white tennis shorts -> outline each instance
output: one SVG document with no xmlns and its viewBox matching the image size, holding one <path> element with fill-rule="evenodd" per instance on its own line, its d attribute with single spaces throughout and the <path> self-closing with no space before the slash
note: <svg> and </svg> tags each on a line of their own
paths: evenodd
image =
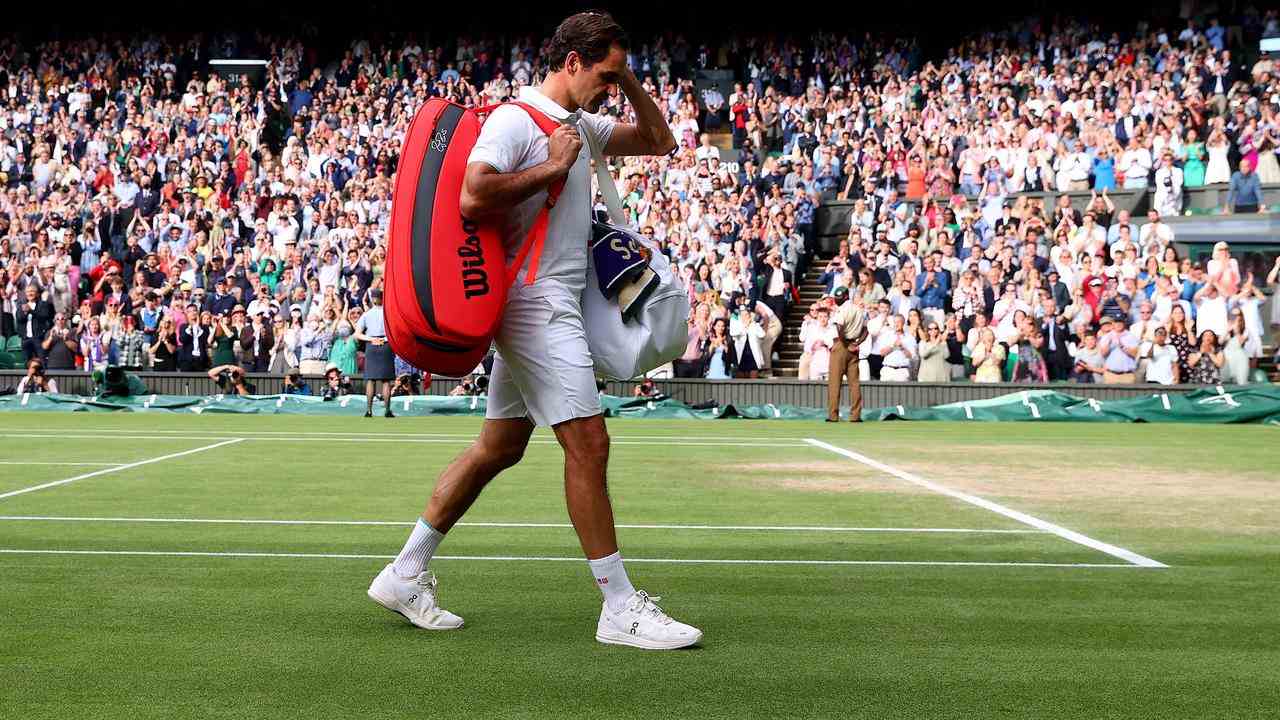
<svg viewBox="0 0 1280 720">
<path fill-rule="evenodd" d="M 572 419 L 599 415 L 602 411 L 584 325 L 580 294 L 562 286 L 548 283 L 544 286 L 513 285 L 505 310 L 501 327 L 495 339 L 497 349 L 488 390 L 486 417 L 490 419 L 531 418 L 537 426 L 553 426 Z"/>
</svg>

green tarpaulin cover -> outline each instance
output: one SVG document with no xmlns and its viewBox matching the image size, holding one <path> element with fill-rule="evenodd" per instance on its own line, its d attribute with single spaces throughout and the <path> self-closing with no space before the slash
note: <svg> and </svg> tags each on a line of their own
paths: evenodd
<svg viewBox="0 0 1280 720">
<path fill-rule="evenodd" d="M 1122 400 L 1097 401 L 1048 390 L 1029 390 L 987 399 L 920 408 L 897 406 L 864 410 L 863 420 L 1033 421 L 1245 423 L 1267 423 L 1280 425 L 1280 385 L 1252 385 L 1208 388 L 1184 394 L 1156 392 Z M 327 402 L 316 396 L 279 395 L 242 397 L 225 395 L 205 396 L 148 395 L 87 397 L 61 394 L 24 394 L 0 396 L 0 411 L 116 411 L 139 412 L 347 415 L 360 416 L 366 410 L 363 396 L 348 396 Z M 601 396 L 606 417 L 677 419 L 736 419 L 822 420 L 826 410 L 785 405 L 722 406 L 698 410 L 673 399 L 651 400 Z M 406 416 L 453 415 L 483 416 L 486 402 L 484 397 L 405 396 L 391 399 L 393 412 Z"/>
</svg>

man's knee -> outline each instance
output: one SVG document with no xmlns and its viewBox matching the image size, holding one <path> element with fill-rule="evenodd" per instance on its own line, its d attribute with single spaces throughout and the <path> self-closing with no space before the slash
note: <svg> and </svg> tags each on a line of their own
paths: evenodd
<svg viewBox="0 0 1280 720">
<path fill-rule="evenodd" d="M 511 467 L 519 463 L 523 457 L 526 445 L 512 443 L 504 444 L 489 442 L 479 442 L 474 447 L 478 464 L 486 468 L 495 474 Z"/>
<path fill-rule="evenodd" d="M 562 434 L 561 442 L 565 449 L 566 457 L 576 463 L 602 466 L 606 464 L 609 456 L 610 438 L 602 423 L 587 422 L 568 428 Z"/>
</svg>

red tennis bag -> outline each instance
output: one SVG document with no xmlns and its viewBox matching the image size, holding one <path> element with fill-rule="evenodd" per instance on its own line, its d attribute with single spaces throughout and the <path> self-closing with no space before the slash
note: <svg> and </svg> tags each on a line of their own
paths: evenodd
<svg viewBox="0 0 1280 720">
<path fill-rule="evenodd" d="M 534 282 L 551 210 L 563 188 L 563 179 L 549 188 L 547 201 L 510 266 L 505 263 L 506 254 L 496 219 L 474 221 L 461 216 L 460 196 L 468 158 L 481 130 L 481 117 L 501 105 L 469 108 L 434 97 L 418 109 L 407 134 L 396 174 L 385 273 L 384 311 L 388 338 L 395 354 L 420 369 L 435 374 L 458 377 L 471 372 L 484 357 L 498 329 L 507 293 L 527 258 L 526 284 Z M 559 124 L 533 106 L 516 102 L 546 134 L 550 135 Z"/>
</svg>

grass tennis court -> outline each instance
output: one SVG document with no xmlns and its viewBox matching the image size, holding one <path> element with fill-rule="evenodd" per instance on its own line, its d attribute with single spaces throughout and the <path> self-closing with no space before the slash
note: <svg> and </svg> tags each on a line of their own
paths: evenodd
<svg viewBox="0 0 1280 720">
<path fill-rule="evenodd" d="M 492 484 L 433 560 L 444 606 L 466 617 L 467 628 L 446 634 L 418 631 L 366 598 L 367 584 L 403 541 L 438 471 L 477 432 L 477 419 L 27 414 L 0 416 L 0 718 L 208 718 L 505 717 L 1263 718 L 1280 705 L 1280 435 L 1264 426 L 874 423 L 613 421 L 610 483 L 624 556 L 636 586 L 661 595 L 663 608 L 706 632 L 700 649 L 655 654 L 600 645 L 592 639 L 600 602 L 564 510 L 559 447 L 540 430 L 521 465 Z"/>
</svg>

